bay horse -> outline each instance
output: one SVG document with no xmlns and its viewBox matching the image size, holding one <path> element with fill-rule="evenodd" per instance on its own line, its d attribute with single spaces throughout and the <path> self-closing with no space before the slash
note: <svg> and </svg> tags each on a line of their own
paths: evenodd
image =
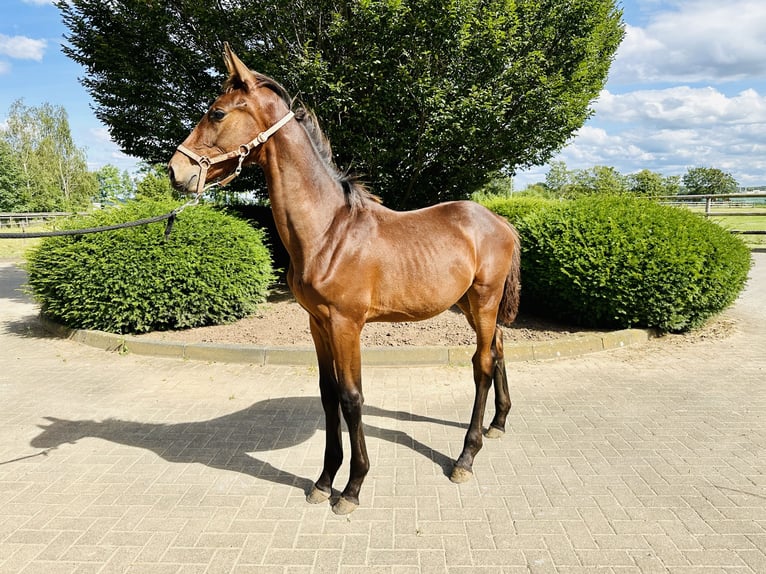
<svg viewBox="0 0 766 574">
<path fill-rule="evenodd" d="M 503 353 L 502 330 L 496 325 L 511 323 L 517 314 L 520 290 L 520 244 L 517 232 L 508 222 L 475 202 L 463 201 L 444 203 L 413 211 L 399 212 L 386 208 L 356 178 L 340 171 L 333 162 L 331 149 L 313 113 L 301 108 L 292 112 L 293 100 L 275 80 L 250 70 L 225 43 L 224 58 L 229 74 L 222 93 L 168 162 L 172 185 L 184 192 L 201 194 L 210 182 L 228 183 L 245 166 L 256 162 L 264 171 L 277 231 L 291 259 L 286 280 L 297 301 L 307 311 L 318 362 L 320 394 L 326 420 L 326 442 L 322 472 L 306 497 L 311 504 L 330 500 L 335 514 L 348 514 L 358 506 L 360 489 L 370 467 L 363 428 L 360 334 L 366 322 L 396 322 L 428 319 L 457 304 L 476 333 L 477 347 L 472 359 L 476 397 L 462 452 L 452 469 L 451 480 L 458 483 L 471 479 L 474 459 L 482 445 L 483 418 L 490 386 L 494 383 L 496 412 L 485 436 L 492 438 L 502 436 L 511 406 Z M 341 414 L 345 419 L 350 439 L 351 455 L 349 480 L 339 498 L 332 497 L 332 484 L 343 458 Z"/>
</svg>

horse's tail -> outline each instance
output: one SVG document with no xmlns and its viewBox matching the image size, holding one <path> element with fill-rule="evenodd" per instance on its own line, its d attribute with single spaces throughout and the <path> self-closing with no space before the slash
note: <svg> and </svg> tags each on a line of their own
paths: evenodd
<svg viewBox="0 0 766 574">
<path fill-rule="evenodd" d="M 503 294 L 498 311 L 497 322 L 502 325 L 508 326 L 515 320 L 519 307 L 521 288 L 521 248 L 519 234 L 513 225 L 509 224 L 513 237 L 513 246 L 511 267 L 505 281 Z"/>
</svg>

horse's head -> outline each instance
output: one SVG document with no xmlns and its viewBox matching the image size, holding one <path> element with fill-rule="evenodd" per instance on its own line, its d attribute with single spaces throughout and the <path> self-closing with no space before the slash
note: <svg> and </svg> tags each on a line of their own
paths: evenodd
<svg viewBox="0 0 766 574">
<path fill-rule="evenodd" d="M 243 166 L 260 160 L 262 144 L 293 117 L 289 109 L 289 98 L 284 88 L 266 76 L 253 72 L 236 56 L 227 43 L 225 47 L 224 59 L 230 76 L 224 85 L 224 93 L 217 98 L 195 128 L 179 147 L 169 162 L 169 172 L 172 184 L 180 191 L 201 193 L 206 183 L 222 179 L 219 184 L 224 185 L 237 175 Z"/>
<path fill-rule="evenodd" d="M 43 432 L 33 439 L 30 445 L 36 448 L 49 449 L 54 449 L 61 445 L 66 443 L 73 444 L 79 440 L 87 436 L 92 436 L 92 421 L 73 421 L 49 417 L 44 417 L 50 424 L 45 426 L 41 425 L 39 427 Z"/>
</svg>

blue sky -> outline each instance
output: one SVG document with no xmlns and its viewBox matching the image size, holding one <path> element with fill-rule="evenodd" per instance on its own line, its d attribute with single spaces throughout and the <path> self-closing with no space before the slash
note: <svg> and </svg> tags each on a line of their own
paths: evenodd
<svg viewBox="0 0 766 574">
<path fill-rule="evenodd" d="M 682 175 L 689 167 L 716 167 L 731 173 L 743 185 L 766 185 L 766 2 L 759 0 L 623 0 L 627 35 L 615 58 L 607 85 L 593 106 L 595 113 L 555 159 L 565 162 L 570 169 L 585 169 L 598 165 L 609 165 L 628 175 L 645 168 L 668 175 Z M 26 105 L 39 105 L 45 102 L 65 107 L 76 144 L 86 150 L 91 170 L 111 163 L 122 169 L 133 169 L 137 161 L 121 153 L 92 111 L 92 101 L 78 80 L 85 71 L 63 55 L 60 48 L 65 30 L 58 11 L 49 0 L 3 0 L 4 16 L 0 22 L 0 126 L 13 102 L 21 97 Z M 516 188 L 544 179 L 548 166 L 541 166 L 517 175 Z"/>
</svg>

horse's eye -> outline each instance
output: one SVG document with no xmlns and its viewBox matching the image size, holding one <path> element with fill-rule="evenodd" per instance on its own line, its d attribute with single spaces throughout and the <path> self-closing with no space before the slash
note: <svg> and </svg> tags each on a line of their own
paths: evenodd
<svg viewBox="0 0 766 574">
<path fill-rule="evenodd" d="M 209 112 L 209 116 L 211 120 L 216 121 L 220 121 L 225 117 L 226 113 L 222 110 L 218 109 L 214 109 Z"/>
</svg>

